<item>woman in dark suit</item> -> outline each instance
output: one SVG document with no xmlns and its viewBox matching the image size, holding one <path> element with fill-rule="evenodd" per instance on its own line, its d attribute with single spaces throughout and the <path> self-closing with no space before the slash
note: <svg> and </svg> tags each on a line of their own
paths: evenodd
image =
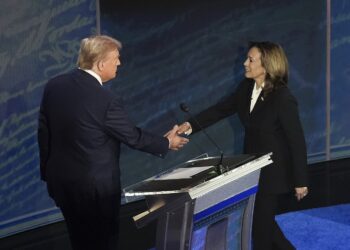
<svg viewBox="0 0 350 250">
<path fill-rule="evenodd" d="M 245 132 L 244 145 L 244 153 L 248 154 L 273 152 L 273 163 L 262 169 L 259 181 L 259 187 L 256 197 L 254 211 L 252 237 L 253 235 L 253 249 L 262 249 L 266 250 L 277 249 L 295 249 L 291 243 L 286 239 L 275 220 L 275 214 L 277 209 L 279 196 L 293 191 L 298 201 L 308 194 L 306 145 L 298 113 L 297 102 L 287 87 L 288 79 L 288 61 L 280 45 L 269 42 L 255 42 L 250 44 L 247 58 L 244 63 L 246 79 L 240 84 L 234 93 L 224 100 L 195 116 L 198 123 L 190 119 L 181 125 L 178 133 L 191 133 L 200 130 L 197 124 L 206 127 L 230 115 L 237 113 L 244 127 Z"/>
</svg>

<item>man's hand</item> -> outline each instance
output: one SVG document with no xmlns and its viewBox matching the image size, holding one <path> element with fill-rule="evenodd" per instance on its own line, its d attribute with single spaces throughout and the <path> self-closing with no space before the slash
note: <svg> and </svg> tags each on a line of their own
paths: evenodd
<svg viewBox="0 0 350 250">
<path fill-rule="evenodd" d="M 299 201 L 305 197 L 308 193 L 308 187 L 296 187 L 295 190 L 295 195 L 298 201 Z"/>
<path fill-rule="evenodd" d="M 190 123 L 189 122 L 186 122 L 182 123 L 179 127 L 179 128 L 177 132 L 179 134 L 184 134 L 188 135 L 192 133 L 192 128 Z"/>
<path fill-rule="evenodd" d="M 165 138 L 166 136 L 169 141 L 169 149 L 174 150 L 178 150 L 183 147 L 183 146 L 189 142 L 189 139 L 179 136 L 178 133 L 179 126 L 177 125 L 175 125 L 172 130 L 168 131 L 164 136 Z"/>
</svg>

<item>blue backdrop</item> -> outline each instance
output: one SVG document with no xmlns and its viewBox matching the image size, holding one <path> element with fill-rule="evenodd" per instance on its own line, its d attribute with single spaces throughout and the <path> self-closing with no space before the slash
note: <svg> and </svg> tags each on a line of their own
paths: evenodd
<svg viewBox="0 0 350 250">
<path fill-rule="evenodd" d="M 60 217 L 52 201 L 48 196 L 46 187 L 40 179 L 39 169 L 38 150 L 36 137 L 38 113 L 43 87 L 47 80 L 55 75 L 71 70 L 75 64 L 77 52 L 81 38 L 94 32 L 96 25 L 96 12 L 95 1 L 87 0 L 62 1 L 58 0 L 40 0 L 34 1 L 15 0 L 11 1 L 1 1 L 0 6 L 0 77 L 1 81 L 0 88 L 0 237 L 18 231 L 59 219 Z"/>
<path fill-rule="evenodd" d="M 349 61 L 350 51 L 350 2 L 345 0 L 332 1 L 332 23 L 331 27 L 332 31 L 331 36 L 331 132 L 331 158 L 345 157 L 349 157 L 350 153 L 350 116 L 347 110 L 350 105 L 350 100 L 349 96 L 350 90 L 350 65 Z"/>
</svg>

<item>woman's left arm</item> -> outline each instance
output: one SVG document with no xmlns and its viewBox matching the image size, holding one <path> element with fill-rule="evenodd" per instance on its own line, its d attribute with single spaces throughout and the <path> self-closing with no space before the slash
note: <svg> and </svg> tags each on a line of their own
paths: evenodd
<svg viewBox="0 0 350 250">
<path fill-rule="evenodd" d="M 299 116 L 298 107 L 295 97 L 291 94 L 287 88 L 285 88 L 280 90 L 279 101 L 279 116 L 281 124 L 286 136 L 288 147 L 292 160 L 296 195 L 299 200 L 305 196 L 308 192 L 307 185 L 308 187 L 307 168 L 307 156 L 306 145 L 304 135 Z"/>
</svg>

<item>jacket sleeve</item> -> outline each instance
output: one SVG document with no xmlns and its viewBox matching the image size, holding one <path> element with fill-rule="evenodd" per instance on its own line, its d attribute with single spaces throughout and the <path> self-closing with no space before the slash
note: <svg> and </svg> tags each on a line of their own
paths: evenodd
<svg viewBox="0 0 350 250">
<path fill-rule="evenodd" d="M 285 133 L 292 161 L 294 179 L 295 183 L 295 187 L 303 187 L 308 186 L 307 165 L 307 153 L 305 139 L 298 112 L 297 102 L 295 98 L 291 95 L 287 89 L 285 89 L 281 91 L 281 94 L 279 100 L 279 109 L 278 113 L 282 127 Z"/>
<path fill-rule="evenodd" d="M 130 120 L 123 106 L 122 101 L 118 98 L 114 98 L 110 104 L 107 110 L 105 117 L 105 127 L 109 135 L 134 149 L 150 153 L 156 156 L 160 157 L 164 157 L 168 151 L 169 143 L 168 139 L 162 136 L 153 134 L 143 130 L 135 126 Z"/>
<path fill-rule="evenodd" d="M 44 93 L 39 112 L 38 126 L 38 130 L 37 132 L 39 149 L 40 167 L 40 171 L 41 179 L 46 182 L 46 173 L 47 163 L 49 156 L 50 135 L 48 127 L 48 123 L 47 118 L 45 112 L 45 93 Z"/>
<path fill-rule="evenodd" d="M 191 125 L 193 133 L 197 132 L 202 129 L 199 127 L 205 128 L 225 118 L 236 113 L 238 106 L 238 101 L 242 92 L 245 87 L 246 82 L 244 80 L 237 88 L 234 93 L 233 93 L 217 103 L 196 115 L 194 119 L 192 118 L 188 121 Z"/>
</svg>

